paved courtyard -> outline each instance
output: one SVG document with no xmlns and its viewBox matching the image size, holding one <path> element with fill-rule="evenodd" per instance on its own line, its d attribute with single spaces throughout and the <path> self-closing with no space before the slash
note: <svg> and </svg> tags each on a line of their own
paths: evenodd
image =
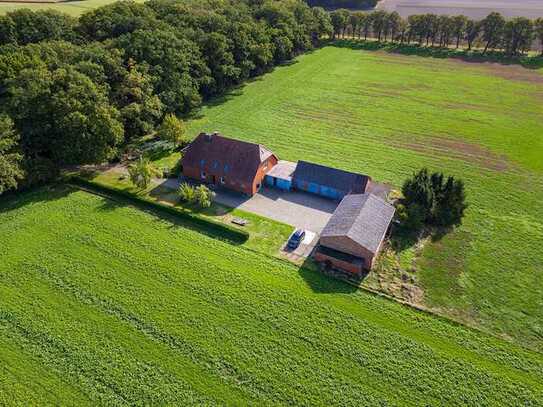
<svg viewBox="0 0 543 407">
<path fill-rule="evenodd" d="M 338 204 L 338 202 L 303 192 L 286 192 L 276 189 L 264 187 L 260 192 L 251 197 L 247 197 L 234 192 L 222 190 L 216 190 L 216 196 L 215 201 L 226 206 L 237 208 L 250 212 L 300 228 L 311 231 L 316 233 L 320 233 L 332 215 Z M 161 186 L 176 189 L 179 187 L 180 181 L 176 179 L 168 179 L 161 183 Z"/>
</svg>

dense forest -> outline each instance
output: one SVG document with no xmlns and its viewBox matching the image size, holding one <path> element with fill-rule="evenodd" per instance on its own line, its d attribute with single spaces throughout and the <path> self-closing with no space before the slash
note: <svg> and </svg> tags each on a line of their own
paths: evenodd
<svg viewBox="0 0 543 407">
<path fill-rule="evenodd" d="M 32 11 L 21 9 L 0 17 L 0 192 L 19 186 L 27 186 L 52 179 L 64 166 L 103 162 L 117 157 L 121 146 L 132 138 L 153 132 L 167 114 L 186 115 L 206 100 L 315 46 L 323 35 L 332 33 L 328 14 L 321 8 L 311 8 L 301 0 L 153 0 L 142 4 L 119 2 L 90 11 L 78 19 L 53 11 Z"/>
</svg>

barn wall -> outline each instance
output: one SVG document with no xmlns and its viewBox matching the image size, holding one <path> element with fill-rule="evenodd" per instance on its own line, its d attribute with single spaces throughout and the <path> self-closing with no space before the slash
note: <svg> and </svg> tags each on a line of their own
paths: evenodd
<svg viewBox="0 0 543 407">
<path fill-rule="evenodd" d="M 319 243 L 322 245 L 333 249 L 339 251 L 359 257 L 364 258 L 365 266 L 368 270 L 372 268 L 373 264 L 374 254 L 369 251 L 355 242 L 347 236 L 338 236 L 334 237 L 321 237 Z"/>
<path fill-rule="evenodd" d="M 264 169 L 264 163 L 261 163 L 256 173 L 251 186 L 251 190 L 250 194 L 253 195 L 259 190 L 259 186 L 263 185 L 265 175 L 276 165 L 278 161 L 276 157 L 272 155 L 271 157 L 266 160 L 267 165 Z"/>
<path fill-rule="evenodd" d="M 323 262 L 329 261 L 334 267 L 354 274 L 359 273 L 363 271 L 361 266 L 329 256 L 328 256 L 318 251 L 315 254 L 314 259 L 318 262 Z"/>
<path fill-rule="evenodd" d="M 215 173 L 207 168 L 191 167 L 183 166 L 183 175 L 188 178 L 201 182 L 209 184 L 213 184 L 245 194 L 250 195 L 252 194 L 252 187 L 251 183 L 244 182 L 238 181 L 240 180 L 231 179 L 227 176 L 225 176 L 226 184 L 220 184 L 220 176 L 222 175 L 217 172 Z M 207 176 L 205 180 L 201 178 L 201 170 L 205 171 Z M 213 182 L 213 175 L 215 178 L 215 182 Z"/>
</svg>

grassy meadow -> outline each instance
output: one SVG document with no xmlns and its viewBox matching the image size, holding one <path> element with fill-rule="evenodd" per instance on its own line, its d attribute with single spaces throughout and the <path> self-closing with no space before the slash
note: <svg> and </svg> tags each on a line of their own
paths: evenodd
<svg viewBox="0 0 543 407">
<path fill-rule="evenodd" d="M 106 5 L 115 1 L 116 0 L 77 0 L 73 1 L 70 1 L 58 3 L 30 3 L 10 2 L 0 1 L 0 15 L 22 8 L 32 9 L 33 11 L 50 9 L 66 13 L 75 17 L 80 15 L 89 10 Z M 139 3 L 143 3 L 144 0 L 132 0 Z"/>
<path fill-rule="evenodd" d="M 513 344 L 381 298 L 269 256 L 204 235 L 159 216 L 63 186 L 42 189 L 0 200 L 0 405 L 133 405 L 273 405 L 279 404 L 330 405 L 540 405 L 543 398 L 543 356 Z"/>
<path fill-rule="evenodd" d="M 225 135 L 265 144 L 285 160 L 304 159 L 364 173 L 399 188 L 404 179 L 423 166 L 465 179 L 470 207 L 462 227 L 421 248 L 405 247 L 391 261 L 386 273 L 407 274 L 423 291 L 422 303 L 435 311 L 543 351 L 543 73 L 519 67 L 399 55 L 330 46 L 301 57 L 296 61 L 258 79 L 205 107 L 189 125 L 191 136 L 203 131 L 219 130 Z M 388 291 L 380 277 L 373 272 L 367 282 L 370 286 Z"/>
</svg>

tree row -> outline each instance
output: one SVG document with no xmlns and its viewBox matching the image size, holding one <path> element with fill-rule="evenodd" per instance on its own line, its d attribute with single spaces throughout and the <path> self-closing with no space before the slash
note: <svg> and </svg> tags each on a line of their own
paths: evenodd
<svg viewBox="0 0 543 407">
<path fill-rule="evenodd" d="M 380 41 L 390 41 L 402 44 L 410 44 L 414 43 L 427 46 L 437 46 L 446 48 L 452 46 L 458 47 L 465 46 L 469 51 L 475 46 L 480 46 L 484 55 L 489 49 L 503 52 L 510 57 L 516 56 L 526 53 L 532 49 L 536 40 L 543 51 L 543 18 L 532 20 L 522 17 L 506 19 L 499 13 L 492 13 L 482 20 L 474 20 L 462 15 L 453 16 L 429 14 L 413 15 L 404 20 L 397 12 L 376 11 L 371 13 L 358 11 L 352 12 L 345 9 L 339 9 L 331 12 L 331 23 L 333 27 L 332 38 L 348 36 L 367 39 L 371 37 Z"/>
</svg>

